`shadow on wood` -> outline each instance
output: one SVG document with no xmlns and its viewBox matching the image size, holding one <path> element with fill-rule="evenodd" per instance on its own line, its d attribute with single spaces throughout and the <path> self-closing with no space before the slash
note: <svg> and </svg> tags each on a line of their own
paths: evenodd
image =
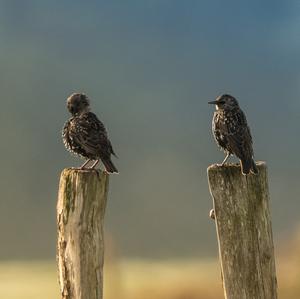
<svg viewBox="0 0 300 299">
<path fill-rule="evenodd" d="M 213 198 L 214 210 L 219 249 L 219 253 L 222 273 L 225 298 L 232 299 L 277 299 L 277 287 L 272 230 L 269 206 L 269 197 L 267 173 L 267 168 L 265 162 L 259 162 L 257 165 L 259 171 L 259 175 L 242 175 L 240 166 L 234 165 L 225 165 L 223 166 L 213 165 L 208 168 L 208 178 L 210 191 Z"/>
<path fill-rule="evenodd" d="M 103 231 L 104 214 L 107 200 L 108 186 L 108 175 L 94 171 L 88 170 L 65 169 L 62 173 L 60 179 L 57 207 L 57 221 L 58 233 L 57 256 L 59 272 L 59 279 L 61 290 L 62 299 L 102 299 L 103 287 L 104 240 Z"/>
</svg>

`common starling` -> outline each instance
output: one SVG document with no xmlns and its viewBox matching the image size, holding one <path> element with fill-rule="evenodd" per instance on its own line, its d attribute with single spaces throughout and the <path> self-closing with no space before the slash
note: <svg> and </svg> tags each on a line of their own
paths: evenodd
<svg viewBox="0 0 300 299">
<path fill-rule="evenodd" d="M 216 100 L 208 103 L 216 105 L 216 110 L 214 113 L 212 124 L 212 131 L 217 144 L 227 154 L 221 165 L 224 165 L 230 156 L 234 154 L 240 159 L 242 172 L 245 176 L 251 172 L 257 175 L 258 171 L 253 156 L 252 138 L 248 124 L 244 113 L 240 108 L 237 100 L 233 96 L 226 94 L 216 97 Z"/>
<path fill-rule="evenodd" d="M 90 112 L 90 106 L 88 97 L 84 94 L 80 93 L 74 93 L 67 98 L 67 109 L 73 116 L 65 123 L 62 134 L 64 145 L 70 152 L 80 156 L 88 160 L 80 168 L 84 169 L 89 162 L 93 160 L 96 162 L 88 169 L 94 169 L 99 162 L 101 160 L 105 167 L 106 172 L 111 173 L 118 173 L 118 171 L 111 160 L 111 155 L 116 156 L 113 149 L 106 130 L 103 124 L 94 113 Z"/>
</svg>

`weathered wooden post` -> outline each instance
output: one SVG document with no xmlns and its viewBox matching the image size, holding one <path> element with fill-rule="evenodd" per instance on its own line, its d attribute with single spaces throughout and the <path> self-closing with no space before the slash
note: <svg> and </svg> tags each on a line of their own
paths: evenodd
<svg viewBox="0 0 300 299">
<path fill-rule="evenodd" d="M 267 168 L 265 162 L 259 162 L 257 166 L 259 170 L 259 175 L 242 176 L 240 167 L 236 165 L 227 165 L 223 166 L 213 165 L 208 168 L 208 178 L 210 190 L 213 200 L 215 218 L 223 283 L 225 298 L 230 299 L 277 299 L 277 284 L 275 268 L 274 250 L 269 205 L 269 197 L 267 173 Z"/>
<path fill-rule="evenodd" d="M 58 195 L 57 210 L 58 241 L 57 248 L 57 256 L 59 272 L 59 279 L 62 299 L 103 299 L 103 285 L 104 242 L 103 229 L 104 215 L 106 205 L 109 179 L 107 174 L 89 170 L 64 169 L 61 175 Z"/>
</svg>

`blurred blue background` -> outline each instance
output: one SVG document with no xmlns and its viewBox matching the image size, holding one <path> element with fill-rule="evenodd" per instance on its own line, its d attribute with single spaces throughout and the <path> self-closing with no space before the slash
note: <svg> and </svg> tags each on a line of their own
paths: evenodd
<svg viewBox="0 0 300 299">
<path fill-rule="evenodd" d="M 66 97 L 74 91 L 84 92 L 90 97 L 93 110 L 105 124 L 119 159 L 115 161 L 121 175 L 111 177 L 110 192 L 106 218 L 106 231 L 112 236 L 121 256 L 158 258 L 212 256 L 217 254 L 215 228 L 208 216 L 212 203 L 207 184 L 206 167 L 212 163 L 221 162 L 224 156 L 217 148 L 211 135 L 211 120 L 214 109 L 206 103 L 222 93 L 230 93 L 238 98 L 251 126 L 256 159 L 268 161 L 274 236 L 276 241 L 289 234 L 299 222 L 299 167 L 300 31 L 300 1 L 181 1 L 177 0 L 119 1 L 29 1 L 1 0 L 0 5 L 0 89 L 1 93 L 0 130 L 1 137 L 0 208 L 1 259 L 25 259 L 50 258 L 55 256 L 56 229 L 55 211 L 59 174 L 63 168 L 80 165 L 81 161 L 72 157 L 65 150 L 61 140 L 61 128 L 69 116 L 65 106 Z"/>
</svg>

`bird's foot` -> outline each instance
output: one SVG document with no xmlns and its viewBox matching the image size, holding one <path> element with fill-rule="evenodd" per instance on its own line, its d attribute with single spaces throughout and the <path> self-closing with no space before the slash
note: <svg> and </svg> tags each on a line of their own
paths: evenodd
<svg viewBox="0 0 300 299">
<path fill-rule="evenodd" d="M 70 169 L 75 170 L 82 170 L 86 168 L 78 167 L 70 167 Z"/>
<path fill-rule="evenodd" d="M 216 163 L 215 165 L 219 167 L 222 167 L 226 165 L 226 163 Z"/>
<path fill-rule="evenodd" d="M 226 163 L 230 157 L 230 153 L 227 153 L 225 158 L 221 164 L 220 166 L 223 167 Z"/>
<path fill-rule="evenodd" d="M 92 160 L 89 159 L 87 160 L 81 165 L 79 169 L 82 170 L 86 169 L 86 167 L 85 166 Z"/>
<path fill-rule="evenodd" d="M 90 169 L 95 169 L 95 168 L 99 162 L 99 160 L 96 160 L 91 166 L 91 167 L 88 168 Z"/>
</svg>

